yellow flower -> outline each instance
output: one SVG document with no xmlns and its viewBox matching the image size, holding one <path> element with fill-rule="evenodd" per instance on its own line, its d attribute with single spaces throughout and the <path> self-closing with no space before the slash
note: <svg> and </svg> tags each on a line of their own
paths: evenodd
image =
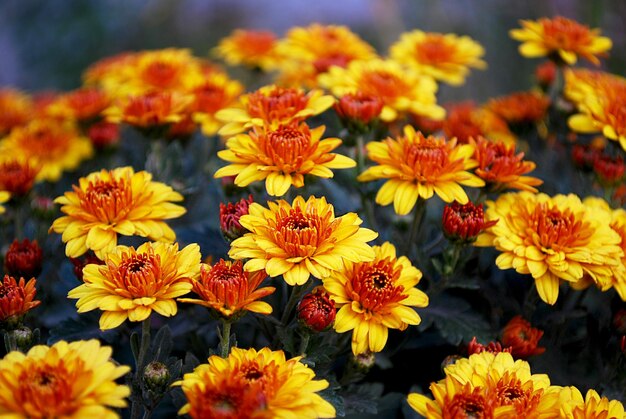
<svg viewBox="0 0 626 419">
<path fill-rule="evenodd" d="M 564 73 L 565 79 L 563 93 L 565 97 L 579 108 L 588 96 L 603 95 L 606 90 L 611 90 L 613 85 L 626 83 L 626 79 L 622 77 L 613 74 L 600 71 L 581 68 L 568 68 Z"/>
<path fill-rule="evenodd" d="M 575 64 L 578 56 L 585 58 L 596 65 L 600 63 L 597 56 L 604 55 L 613 46 L 611 41 L 608 37 L 599 36 L 600 30 L 596 28 L 592 30 L 587 26 L 560 16 L 551 19 L 542 18 L 537 21 L 521 20 L 522 29 L 514 29 L 509 32 L 512 38 L 522 42 L 519 48 L 519 53 L 528 58 L 547 56 L 553 59 L 571 65 Z"/>
<path fill-rule="evenodd" d="M 389 122 L 400 118 L 402 113 L 410 113 L 441 121 L 445 115 L 445 110 L 436 104 L 437 83 L 430 77 L 421 75 L 415 70 L 408 68 L 403 68 L 401 64 L 391 60 L 374 59 L 372 60 L 357 60 L 350 62 L 346 68 L 334 66 L 325 74 L 319 75 L 319 84 L 331 90 L 336 97 L 360 92 L 366 95 L 378 97 L 383 101 L 384 105 L 380 117 L 384 121 Z"/>
<path fill-rule="evenodd" d="M 395 213 L 402 215 L 408 214 L 416 204 L 418 198 L 429 199 L 435 193 L 446 202 L 457 201 L 462 204 L 469 202 L 467 195 L 460 185 L 477 187 L 484 186 L 484 181 L 467 171 L 477 166 L 477 162 L 471 158 L 475 148 L 469 144 L 457 145 L 455 138 L 448 142 L 442 137 L 424 136 L 421 132 L 417 132 L 408 124 L 404 129 L 404 135 L 395 139 L 389 138 L 379 142 L 371 142 L 367 144 L 368 157 L 379 164 L 369 168 L 359 175 L 358 181 L 370 181 L 378 179 L 388 179 L 377 193 L 376 202 L 381 205 L 387 205 L 393 202 Z"/>
<path fill-rule="evenodd" d="M 532 374 L 528 362 L 521 360 L 515 361 L 509 352 L 493 353 L 485 351 L 459 360 L 445 368 L 445 378 L 430 385 L 434 400 L 417 393 L 408 394 L 409 405 L 419 413 L 430 418 L 482 417 L 505 418 L 509 419 L 524 418 L 559 417 L 559 403 L 560 387 L 550 385 L 549 377 L 545 374 Z"/>
<path fill-rule="evenodd" d="M 287 360 L 283 351 L 272 351 L 268 348 L 256 349 L 242 349 L 234 347 L 226 359 L 213 355 L 208 360 L 208 364 L 201 364 L 191 373 L 184 374 L 183 379 L 174 383 L 181 386 L 188 402 L 180 409 L 179 414 L 188 414 L 193 418 L 225 417 L 248 418 L 329 418 L 336 416 L 335 408 L 316 393 L 328 387 L 329 383 L 325 380 L 315 380 L 315 373 L 297 357 Z"/>
<path fill-rule="evenodd" d="M 100 321 L 100 329 L 105 330 L 117 327 L 127 319 L 134 322 L 142 321 L 149 317 L 153 310 L 164 316 L 169 317 L 177 313 L 175 298 L 186 294 L 193 288 L 192 281 L 197 279 L 200 272 L 200 250 L 198 244 L 191 244 L 179 251 L 178 244 L 156 243 L 146 242 L 137 248 L 122 246 L 118 246 L 105 256 L 104 265 L 89 264 L 83 268 L 83 284 L 67 293 L 69 298 L 78 299 L 76 305 L 79 313 L 87 312 L 97 308 L 103 311 Z"/>
<path fill-rule="evenodd" d="M 581 393 L 576 387 L 569 386 L 562 389 L 560 397 L 561 413 L 560 417 L 564 419 L 606 419 L 604 418 L 626 419 L 626 416 L 623 404 L 618 400 L 610 400 L 606 397 L 602 397 L 593 389 L 588 390 L 584 399 Z"/>
<path fill-rule="evenodd" d="M 134 95 L 128 95 L 116 101 L 108 108 L 103 113 L 107 121 L 118 124 L 123 122 L 132 126 L 143 129 L 147 129 L 177 123 L 183 121 L 189 114 L 189 107 L 193 100 L 192 95 L 175 92 L 159 91 L 144 94 Z"/>
<path fill-rule="evenodd" d="M 127 405 L 126 398 L 131 394 L 128 386 L 117 384 L 115 380 L 130 372 L 129 366 L 119 366 L 110 360 L 112 352 L 111 347 L 102 347 L 96 339 L 91 340 L 70 342 L 60 341 L 51 346 L 38 345 L 29 350 L 27 354 L 15 351 L 8 353 L 0 362 L 0 416 L 10 418 L 97 418 L 119 418 L 118 414 L 110 408 L 121 408 Z"/>
<path fill-rule="evenodd" d="M 237 107 L 220 110 L 215 115 L 217 119 L 226 123 L 219 131 L 219 135 L 228 136 L 240 133 L 255 127 L 268 127 L 273 130 L 280 125 L 292 122 L 300 122 L 312 116 L 320 114 L 332 106 L 335 101 L 332 96 L 326 95 L 320 90 L 312 90 L 306 93 L 302 90 L 293 88 L 285 88 L 272 85 L 267 85 L 254 92 L 241 96 Z"/>
<path fill-rule="evenodd" d="M 228 64 L 232 66 L 245 65 L 249 67 L 261 69 L 267 71 L 276 68 L 280 60 L 280 57 L 276 50 L 277 44 L 277 37 L 273 32 L 264 30 L 249 30 L 237 29 L 228 36 L 220 40 L 219 44 L 213 51 L 214 54 L 222 58 Z"/>
<path fill-rule="evenodd" d="M 80 135 L 74 126 L 51 119 L 37 119 L 24 126 L 13 129 L 9 135 L 0 141 L 0 155 L 3 159 L 28 160 L 40 169 L 36 179 L 38 181 L 44 180 L 53 182 L 59 180 L 64 171 L 70 171 L 76 169 L 82 161 L 93 156 L 93 149 L 89 139 Z"/>
<path fill-rule="evenodd" d="M 587 275 L 600 287 L 605 289 L 610 284 L 614 269 L 619 263 L 623 253 L 619 245 L 620 237 L 609 225 L 608 220 L 604 219 L 600 210 L 586 205 L 575 195 L 558 195 L 551 197 L 545 194 L 535 194 L 524 192 L 503 194 L 495 201 L 487 201 L 488 207 L 484 217 L 489 220 L 499 219 L 496 225 L 482 233 L 475 244 L 479 246 L 493 246 L 502 253 L 496 258 L 496 265 L 501 269 L 515 269 L 518 273 L 531 275 L 534 279 L 537 290 L 542 300 L 551 305 L 555 303 L 558 297 L 560 280 L 569 281 L 573 287 Z"/>
<path fill-rule="evenodd" d="M 2 204 L 6 202 L 10 199 L 10 195 L 9 192 L 5 191 L 0 191 L 0 204 Z M 4 213 L 6 210 L 4 206 L 0 205 L 0 214 Z"/>
<path fill-rule="evenodd" d="M 259 288 L 260 283 L 268 276 L 264 271 L 251 272 L 244 272 L 242 261 L 229 261 L 221 260 L 212 266 L 202 264 L 199 278 L 193 282 L 193 291 L 201 298 L 180 298 L 176 301 L 198 304 L 214 310 L 221 316 L 228 318 L 237 317 L 244 314 L 248 311 L 263 314 L 272 314 L 272 308 L 268 303 L 257 300 L 275 292 L 275 287 L 267 287 Z"/>
<path fill-rule="evenodd" d="M 204 79 L 198 81 L 198 83 L 192 86 L 189 92 L 193 98 L 192 102 L 189 106 L 189 112 L 194 122 L 199 124 L 203 134 L 207 136 L 211 136 L 216 134 L 223 124 L 214 116 L 219 111 L 233 105 L 243 90 L 243 85 L 239 82 L 235 80 L 231 80 L 227 75 L 220 72 L 213 72 L 206 75 Z"/>
<path fill-rule="evenodd" d="M 375 257 L 373 261 L 356 263 L 346 261 L 344 269 L 331 273 L 330 277 L 323 279 L 323 285 L 338 309 L 334 325 L 335 332 L 343 333 L 353 330 L 351 346 L 354 356 L 367 352 L 381 352 L 387 342 L 388 328 L 404 330 L 410 325 L 417 325 L 422 321 L 412 307 L 425 307 L 429 304 L 427 295 L 416 288 L 423 274 L 404 256 L 397 258 L 395 246 L 388 242 L 380 246 L 374 246 Z"/>
<path fill-rule="evenodd" d="M 485 106 L 486 109 L 494 113 L 503 119 L 511 126 L 536 123 L 544 118 L 550 104 L 550 99 L 541 93 L 532 91 L 522 91 L 495 98 L 490 99 Z"/>
<path fill-rule="evenodd" d="M 242 134 L 229 138 L 226 143 L 227 150 L 218 151 L 218 157 L 232 164 L 221 168 L 213 175 L 217 178 L 237 175 L 234 181 L 237 186 L 244 187 L 255 181 L 264 180 L 268 194 L 274 196 L 283 196 L 292 185 L 297 188 L 304 186 L 304 175 L 312 175 L 324 178 L 333 178 L 333 173 L 330 169 L 352 168 L 357 164 L 348 157 L 330 152 L 341 145 L 341 139 L 333 138 L 321 139 L 326 126 L 320 126 L 311 130 L 305 123 L 295 124 L 282 125 L 273 130 L 254 130 L 247 134 Z"/>
<path fill-rule="evenodd" d="M 486 68 L 486 63 L 480 58 L 485 54 L 483 46 L 467 36 L 459 36 L 452 34 L 432 33 L 416 30 L 401 34 L 400 39 L 390 46 L 390 58 L 412 67 L 421 73 L 452 85 L 462 85 L 469 73 L 470 67 L 480 69 Z"/>
<path fill-rule="evenodd" d="M 62 234 L 62 240 L 67 243 L 66 252 L 67 257 L 78 257 L 91 249 L 101 259 L 117 245 L 117 234 L 130 236 L 136 235 L 159 241 L 174 242 L 176 233 L 162 220 L 178 217 L 185 213 L 184 207 L 171 203 L 183 200 L 181 195 L 165 184 L 151 181 L 152 175 L 144 171 L 136 172 L 130 167 L 124 167 L 109 171 L 103 170 L 79 179 L 79 186 L 73 186 L 74 190 L 56 198 L 55 202 L 62 205 L 61 210 L 65 215 L 54 221 L 49 230 Z"/>
<path fill-rule="evenodd" d="M 281 275 L 289 285 L 301 285 L 306 283 L 311 275 L 321 279 L 342 268 L 345 260 L 353 262 L 368 261 L 374 259 L 374 250 L 366 243 L 379 236 L 376 232 L 359 226 L 363 221 L 354 213 L 348 213 L 339 217 L 335 217 L 333 205 L 327 203 L 326 199 L 311 197 L 306 201 L 299 195 L 290 203 L 283 200 L 268 203 L 269 209 L 253 202 L 249 207 L 249 213 L 239 219 L 240 224 L 250 232 L 232 242 L 229 256 L 233 259 L 249 259 L 244 266 L 245 270 L 254 272 L 265 269 L 269 276 L 274 277 Z"/>
<path fill-rule="evenodd" d="M 0 88 L 0 137 L 8 133 L 14 128 L 25 124 L 31 119 L 34 112 L 34 105 L 30 97 L 21 91 L 10 88 Z"/>
</svg>

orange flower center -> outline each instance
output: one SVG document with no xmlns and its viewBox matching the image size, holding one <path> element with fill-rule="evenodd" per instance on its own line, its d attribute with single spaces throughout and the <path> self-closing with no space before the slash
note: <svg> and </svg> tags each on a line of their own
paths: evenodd
<svg viewBox="0 0 626 419">
<path fill-rule="evenodd" d="M 208 82 L 194 90 L 195 100 L 193 106 L 193 111 L 209 114 L 213 114 L 227 105 L 227 100 L 226 93 L 223 87 Z"/>
<path fill-rule="evenodd" d="M 194 418 L 237 419 L 246 419 L 266 409 L 266 399 L 258 385 L 251 385 L 240 379 L 238 380 L 231 377 L 224 377 L 216 383 L 207 380 L 206 385 L 202 391 L 198 384 L 193 388 L 192 393 L 188 395 L 191 406 L 190 416 Z"/>
<path fill-rule="evenodd" d="M 265 135 L 261 135 L 258 139 L 268 159 L 261 159 L 269 166 L 276 166 L 284 173 L 291 173 L 297 171 L 305 160 L 308 157 L 314 152 L 317 147 L 317 143 L 311 145 L 311 134 L 307 128 L 299 129 L 294 126 L 280 126 L 277 130 L 272 131 Z"/>
<path fill-rule="evenodd" d="M 268 54 L 273 48 L 276 41 L 276 37 L 271 31 L 241 31 L 234 39 L 237 49 L 244 55 L 248 57 L 262 56 Z"/>
<path fill-rule="evenodd" d="M 172 114 L 174 106 L 172 96 L 166 93 L 154 93 L 145 95 L 132 97 L 123 110 L 124 116 L 124 120 L 130 123 L 137 123 L 143 126 L 149 126 L 158 125 L 166 123 L 166 118 Z"/>
<path fill-rule="evenodd" d="M 66 104 L 75 114 L 78 119 L 86 119 L 98 116 L 98 114 L 108 106 L 109 102 L 104 93 L 96 89 L 87 88 L 68 94 Z"/>
<path fill-rule="evenodd" d="M 154 87 L 165 89 L 170 88 L 177 83 L 182 69 L 179 63 L 158 60 L 153 62 L 148 63 L 145 68 L 141 72 L 140 77 L 142 81 Z"/>
<path fill-rule="evenodd" d="M 427 181 L 433 177 L 437 177 L 442 173 L 449 173 L 458 166 L 458 170 L 462 170 L 462 161 L 449 162 L 449 150 L 444 142 L 431 137 L 423 138 L 417 143 L 400 139 L 403 151 L 402 155 L 396 156 L 392 159 L 404 163 L 400 166 L 407 180 Z"/>
<path fill-rule="evenodd" d="M 85 192 L 75 187 L 75 191 L 80 199 L 81 208 L 95 221 L 103 222 L 109 224 L 113 224 L 120 219 L 124 219 L 133 208 L 133 201 L 132 190 L 127 180 L 123 178 L 118 179 L 100 180 L 91 181 Z"/>
<path fill-rule="evenodd" d="M 490 417 L 484 396 L 480 394 L 480 388 L 476 388 L 472 393 L 458 393 L 447 403 L 443 407 L 442 417 L 446 418 L 469 419 L 478 419 Z"/>
<path fill-rule="evenodd" d="M 243 270 L 243 265 L 240 261 L 233 263 L 227 261 L 221 260 L 208 270 L 203 269 L 201 273 L 201 282 L 194 285 L 194 291 L 200 295 L 207 301 L 215 301 L 220 303 L 227 308 L 234 308 L 243 300 L 248 296 L 249 284 L 247 275 Z"/>
<path fill-rule="evenodd" d="M 537 205 L 533 212 L 528 215 L 529 234 L 528 239 L 539 247 L 552 249 L 556 251 L 586 244 L 593 232 L 589 225 L 583 221 L 577 220 L 575 214 L 570 210 L 561 211 L 556 208 L 549 208 L 547 204 L 543 203 Z"/>
<path fill-rule="evenodd" d="M 396 75 L 387 71 L 381 70 L 383 71 L 368 71 L 362 74 L 359 87 L 364 94 L 381 97 L 384 102 L 388 102 L 405 95 L 412 89 L 406 82 Z"/>
<path fill-rule="evenodd" d="M 580 24 L 572 20 L 560 16 L 553 19 L 541 19 L 544 35 L 544 41 L 548 47 L 554 49 L 575 50 L 588 45 L 592 43 L 592 34 L 588 27 Z"/>
<path fill-rule="evenodd" d="M 28 156 L 36 156 L 38 160 L 56 162 L 61 158 L 65 157 L 73 136 L 72 132 L 65 131 L 59 128 L 53 128 L 51 125 L 47 124 L 33 129 L 28 129 L 22 132 L 18 140 L 20 149 Z"/>
<path fill-rule="evenodd" d="M 133 298 L 152 297 L 164 288 L 165 284 L 164 277 L 161 266 L 160 256 L 152 254 L 140 254 L 123 254 L 121 263 L 118 267 L 108 265 L 109 278 L 116 287 L 116 293 L 126 298 Z"/>
<path fill-rule="evenodd" d="M 273 234 L 274 241 L 292 257 L 302 257 L 313 256 L 318 247 L 329 238 L 333 230 L 333 225 L 330 221 L 331 214 L 328 213 L 321 217 L 313 211 L 304 213 L 300 207 L 287 210 L 281 207 L 275 221 L 270 220 L 270 230 Z"/>
<path fill-rule="evenodd" d="M 308 99 L 303 93 L 296 89 L 284 88 L 276 88 L 267 95 L 260 92 L 254 92 L 248 95 L 247 111 L 252 117 L 259 118 L 266 122 L 273 122 L 284 121 L 290 119 L 300 111 L 307 108 Z"/>
<path fill-rule="evenodd" d="M 348 63 L 352 61 L 353 57 L 346 54 L 338 53 L 335 53 L 322 57 L 317 58 L 313 63 L 317 73 L 323 73 L 328 71 L 331 66 L 338 66 L 343 68 L 347 67 Z"/>
<path fill-rule="evenodd" d="M 383 259 L 381 261 L 356 265 L 351 279 L 352 295 L 353 300 L 360 302 L 362 308 L 370 312 L 379 312 L 389 306 L 402 300 L 406 297 L 403 293 L 404 286 L 395 285 L 400 276 L 402 270 L 402 266 L 394 266 L 394 263 L 389 259 Z"/>
<path fill-rule="evenodd" d="M 454 54 L 456 50 L 455 45 L 448 43 L 444 37 L 440 35 L 431 34 L 427 36 L 425 40 L 415 45 L 415 56 L 418 62 L 422 64 L 427 64 L 434 65 L 453 62 Z"/>
<path fill-rule="evenodd" d="M 523 415 L 532 412 L 540 402 L 543 390 L 534 391 L 532 385 L 529 385 L 525 390 L 520 380 L 506 374 L 496 385 L 495 395 L 498 406 L 514 405 L 518 414 Z"/>
</svg>

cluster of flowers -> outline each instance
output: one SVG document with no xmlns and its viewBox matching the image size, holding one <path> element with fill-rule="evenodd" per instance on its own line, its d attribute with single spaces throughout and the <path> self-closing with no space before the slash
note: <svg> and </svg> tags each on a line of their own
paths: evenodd
<svg viewBox="0 0 626 419">
<path fill-rule="evenodd" d="M 442 217 L 443 233 L 457 250 L 470 245 L 493 247 L 500 252 L 495 265 L 533 277 L 541 300 L 555 305 L 563 280 L 577 290 L 593 285 L 604 291 L 613 287 L 626 302 L 626 213 L 600 198 L 538 193 L 542 180 L 528 175 L 537 165 L 524 159 L 517 136 L 527 128 L 541 125 L 555 99 L 568 102 L 570 129 L 580 133 L 600 133 L 626 150 L 624 79 L 609 74 L 569 68 L 580 55 L 594 63 L 611 47 L 610 40 L 571 20 L 557 18 L 522 22 L 524 28 L 511 31 L 524 56 L 550 56 L 554 65 L 543 70 L 544 91 L 520 92 L 478 105 L 465 103 L 442 107 L 436 102 L 437 83 L 462 84 L 472 68 L 485 68 L 483 48 L 469 37 L 416 31 L 403 34 L 384 58 L 346 27 L 315 25 L 291 29 L 282 40 L 267 32 L 237 30 L 214 50 L 230 65 L 244 65 L 276 74 L 275 81 L 243 95 L 244 86 L 216 65 L 179 49 L 126 53 L 94 63 L 84 74 L 84 86 L 70 93 L 32 97 L 6 88 L 0 95 L 0 203 L 9 202 L 18 237 L 22 201 L 36 182 L 55 182 L 97 151 L 118 142 L 122 123 L 154 139 L 186 140 L 198 129 L 206 136 L 220 135 L 225 142 L 217 157 L 228 163 L 213 174 L 243 188 L 263 181 L 269 200 L 265 206 L 251 197 L 220 206 L 220 226 L 229 244 L 228 259 L 204 264 L 198 243 L 181 247 L 167 220 L 184 216 L 183 195 L 148 172 L 125 166 L 92 172 L 55 200 L 63 214 L 49 227 L 65 242 L 65 254 L 75 262 L 82 283 L 68 293 L 80 313 L 101 310 L 100 329 L 114 329 L 126 322 L 143 322 L 143 335 L 130 388 L 114 381 L 131 370 L 111 362 L 111 349 L 94 340 L 33 346 L 25 355 L 15 349 L 0 361 L 0 413 L 78 417 L 114 416 L 143 377 L 152 313 L 171 318 L 179 312 L 178 302 L 206 306 L 221 325 L 219 354 L 172 384 L 181 387 L 188 401 L 178 413 L 198 417 L 334 417 L 337 409 L 317 393 L 330 386 L 304 363 L 310 333 L 332 330 L 338 334 L 351 332 L 351 355 L 368 358 L 384 350 L 390 329 L 403 330 L 422 321 L 415 309 L 429 306 L 429 297 L 417 287 L 424 275 L 410 259 L 427 200 L 436 195 L 446 203 Z M 528 362 L 514 359 L 540 354 L 540 332 L 518 317 L 508 325 L 501 344 L 470 344 L 472 355 L 445 368 L 446 378 L 430 386 L 436 400 L 410 394 L 407 402 L 425 417 L 624 417 L 623 406 L 590 390 L 585 399 L 576 388 L 551 386 L 547 375 L 531 374 Z M 355 211 L 339 215 L 325 197 L 290 196 L 312 178 L 333 178 L 334 169 L 356 168 L 357 182 L 383 181 L 374 200 L 400 216 L 414 213 L 406 247 L 399 252 L 389 240 L 376 245 L 375 218 L 368 218 L 369 229 Z M 300 355 L 289 359 L 282 350 L 231 347 L 231 325 L 249 312 L 268 317 L 276 308 L 261 299 L 275 293 L 277 287 L 261 285 L 268 278 L 282 278 L 289 297 L 278 322 L 284 327 L 297 318 L 306 328 L 300 343 Z M 4 260 L 8 273 L 0 287 L 0 321 L 19 349 L 17 335 L 24 313 L 40 304 L 35 299 L 35 280 L 41 265 L 41 250 L 36 243 L 15 241 Z M 346 139 L 324 136 L 327 127 L 314 122 L 331 107 L 342 122 Z M 608 198 L 624 178 L 623 157 L 606 154 L 612 165 Z M 454 275 L 459 255 L 452 252 L 441 275 Z M 137 247 L 118 244 L 121 235 L 148 239 Z M 380 132 L 390 133 L 387 139 L 367 141 Z M 473 203 L 464 187 L 476 188 Z M 368 198 L 362 193 L 362 207 L 367 213 Z M 142 404 L 135 394 L 133 413 Z M 351 156 L 333 152 L 342 148 Z M 365 157 L 375 163 L 366 168 Z"/>
</svg>

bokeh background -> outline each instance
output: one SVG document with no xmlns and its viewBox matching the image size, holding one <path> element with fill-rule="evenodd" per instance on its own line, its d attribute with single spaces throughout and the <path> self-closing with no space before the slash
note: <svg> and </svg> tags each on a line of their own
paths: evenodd
<svg viewBox="0 0 626 419">
<path fill-rule="evenodd" d="M 190 48 L 196 55 L 206 57 L 219 40 L 238 27 L 269 29 L 281 36 L 292 26 L 317 22 L 347 25 L 385 54 L 389 45 L 404 31 L 417 28 L 429 31 L 446 32 L 468 35 L 484 45 L 489 66 L 486 71 L 473 71 L 465 86 L 458 88 L 442 86 L 439 94 L 440 102 L 464 99 L 472 99 L 479 102 L 491 97 L 530 87 L 533 68 L 538 61 L 524 59 L 517 52 L 518 43 L 509 38 L 508 30 L 518 26 L 518 19 L 532 19 L 544 16 L 564 15 L 600 29 L 615 42 L 612 52 L 604 64 L 606 70 L 624 75 L 626 66 L 626 1 L 620 0 L 317 0 L 114 0 L 99 1 L 79 0 L 0 0 L 0 86 L 14 86 L 30 92 L 44 90 L 69 90 L 79 86 L 81 73 L 88 65 L 101 58 L 124 51 L 170 47 Z"/>
</svg>

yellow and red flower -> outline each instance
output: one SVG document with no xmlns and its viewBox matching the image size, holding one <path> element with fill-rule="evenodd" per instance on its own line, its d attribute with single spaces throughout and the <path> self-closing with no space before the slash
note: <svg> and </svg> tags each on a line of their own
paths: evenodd
<svg viewBox="0 0 626 419">
<path fill-rule="evenodd" d="M 383 107 L 383 101 L 377 96 L 366 95 L 360 92 L 347 94 L 339 98 L 338 102 L 334 105 L 334 109 L 339 117 L 349 125 L 354 124 L 365 126 L 375 119 L 379 118 Z"/>
<path fill-rule="evenodd" d="M 490 99 L 485 106 L 486 109 L 491 111 L 506 121 L 509 125 L 513 127 L 521 125 L 536 123 L 544 118 L 550 103 L 550 99 L 541 93 L 528 91 L 530 92 L 517 92 L 501 97 Z"/>
<path fill-rule="evenodd" d="M 200 250 L 197 244 L 189 245 L 179 251 L 178 244 L 156 243 L 146 242 L 137 248 L 122 246 L 118 246 L 104 256 L 105 265 L 89 264 L 83 268 L 83 284 L 67 293 L 69 298 L 78 299 L 76 305 L 79 313 L 100 309 L 103 313 L 100 319 L 100 330 L 114 329 L 128 319 L 133 322 L 143 321 L 149 317 L 153 310 L 166 317 L 174 316 L 177 312 L 176 298 L 186 294 L 193 288 L 193 282 L 200 275 Z"/>
<path fill-rule="evenodd" d="M 87 418 L 118 418 L 119 416 L 113 408 L 122 408 L 127 406 L 126 398 L 130 395 L 130 388 L 115 381 L 129 372 L 130 367 L 118 365 L 111 360 L 112 348 L 101 345 L 96 339 L 72 342 L 60 341 L 51 346 L 38 345 L 29 350 L 27 355 L 13 350 L 0 361 L 0 416 L 16 418 L 38 418 L 49 417 L 74 419 Z"/>
<path fill-rule="evenodd" d="M 27 283 L 24 278 L 20 278 L 19 281 L 15 278 L 6 274 L 0 284 L 0 324 L 18 319 L 30 310 L 38 306 L 42 302 L 38 300 L 34 300 L 36 292 L 36 278 L 31 278 Z"/>
<path fill-rule="evenodd" d="M 467 36 L 458 36 L 454 34 L 448 34 L 425 32 L 418 30 L 402 33 L 399 40 L 392 44 L 389 51 L 391 58 L 401 63 L 414 68 L 419 72 L 451 85 L 459 85 L 463 84 L 471 68 L 486 69 L 486 63 L 481 59 L 485 52 L 483 47 L 477 42 Z"/>
<path fill-rule="evenodd" d="M 102 111 L 108 107 L 110 103 L 110 97 L 103 91 L 97 88 L 91 87 L 84 87 L 59 96 L 46 108 L 46 114 L 52 117 L 77 121 L 85 121 L 94 120 L 101 116 Z"/>
<path fill-rule="evenodd" d="M 393 202 L 395 212 L 401 215 L 409 214 L 419 198 L 430 199 L 435 193 L 446 202 L 458 201 L 462 204 L 468 203 L 468 197 L 460 185 L 478 187 L 484 186 L 484 181 L 468 171 L 477 166 L 477 162 L 471 158 L 475 147 L 469 144 L 457 145 L 455 138 L 447 142 L 443 137 L 426 136 L 407 125 L 404 129 L 404 135 L 395 139 L 391 138 L 378 142 L 371 142 L 367 144 L 368 157 L 379 164 L 365 170 L 357 179 L 361 181 L 370 181 L 380 179 L 388 179 L 377 193 L 376 202 L 381 205 L 387 205 Z"/>
<path fill-rule="evenodd" d="M 379 236 L 375 231 L 360 227 L 362 220 L 353 212 L 336 218 L 333 206 L 324 199 L 311 196 L 306 202 L 300 195 L 290 203 L 286 201 L 268 202 L 268 209 L 255 202 L 250 205 L 248 214 L 241 217 L 239 223 L 250 232 L 232 242 L 229 255 L 232 259 L 249 259 L 244 266 L 245 270 L 254 272 L 264 269 L 270 277 L 282 276 L 289 285 L 301 285 L 306 283 L 311 275 L 321 279 L 329 276 L 332 271 L 342 270 L 344 261 L 356 262 L 367 261 L 374 259 L 374 250 L 366 243 Z"/>
<path fill-rule="evenodd" d="M 34 105 L 30 96 L 18 90 L 3 87 L 0 91 L 0 136 L 8 134 L 13 128 L 24 125 L 31 120 L 34 115 Z"/>
<path fill-rule="evenodd" d="M 179 217 L 187 210 L 173 202 L 182 201 L 183 197 L 165 184 L 152 181 L 152 175 L 144 171 L 136 172 L 130 167 L 124 167 L 109 171 L 103 170 L 79 179 L 79 186 L 73 186 L 74 190 L 56 198 L 55 202 L 62 205 L 61 211 L 66 214 L 53 222 L 49 230 L 62 234 L 63 241 L 67 243 L 66 252 L 67 257 L 77 257 L 92 249 L 100 259 L 116 246 L 118 234 L 130 236 L 136 235 L 159 241 L 173 242 L 176 234 L 163 220 Z"/>
<path fill-rule="evenodd" d="M 192 101 L 192 96 L 174 92 L 160 91 L 137 95 L 130 95 L 116 101 L 112 105 L 104 111 L 107 121 L 115 123 L 125 123 L 141 129 L 146 129 L 165 126 L 181 122 L 188 116 L 189 110 L 189 106 Z"/>
<path fill-rule="evenodd" d="M 473 102 L 467 101 L 458 103 L 446 107 L 447 111 L 446 119 L 442 123 L 441 128 L 448 139 L 455 137 L 459 143 L 464 144 L 469 143 L 471 138 L 476 138 L 482 136 L 494 141 L 501 141 L 507 144 L 515 144 L 515 137 L 510 130 L 506 122 L 502 118 L 483 107 L 477 107 Z"/>
<path fill-rule="evenodd" d="M 529 58 L 547 56 L 559 63 L 570 65 L 575 64 L 579 56 L 586 59 L 596 65 L 600 64 L 598 56 L 604 56 L 613 47 L 610 39 L 599 35 L 600 29 L 592 29 L 573 20 L 560 16 L 552 19 L 542 18 L 536 21 L 526 20 L 521 20 L 522 29 L 514 29 L 509 32 L 512 38 L 522 42 L 519 48 L 520 54 Z"/>
<path fill-rule="evenodd" d="M 235 66 L 243 65 L 268 71 L 276 68 L 281 60 L 280 56 L 277 51 L 277 37 L 273 32 L 265 30 L 253 30 L 237 29 L 228 36 L 220 40 L 219 45 L 212 51 L 218 56 L 222 58 L 228 65 Z"/>
<path fill-rule="evenodd" d="M 21 197 L 26 196 L 31 189 L 39 172 L 39 169 L 32 160 L 10 159 L 4 160 L 0 159 L 0 191 L 4 190 L 17 197 Z"/>
<path fill-rule="evenodd" d="M 532 327 L 531 323 L 524 319 L 521 315 L 511 318 L 502 331 L 502 343 L 506 346 L 511 347 L 511 353 L 516 358 L 525 358 L 545 352 L 545 348 L 539 346 L 539 341 L 544 333 L 542 330 Z"/>
<path fill-rule="evenodd" d="M 372 261 L 355 263 L 348 261 L 344 262 L 344 269 L 334 272 L 328 277 L 323 279 L 323 285 L 338 309 L 334 326 L 335 332 L 342 333 L 352 331 L 352 340 L 351 347 L 354 355 L 370 352 L 381 352 L 388 340 L 388 328 L 404 330 L 410 325 L 418 325 L 421 321 L 420 316 L 415 312 L 414 307 L 426 307 L 428 303 L 428 296 L 416 287 L 423 275 L 405 256 L 397 257 L 395 247 L 388 241 L 381 246 L 374 246 L 375 257 Z"/>
<path fill-rule="evenodd" d="M 223 124 L 216 118 L 215 114 L 219 111 L 234 105 L 237 99 L 243 90 L 243 85 L 239 82 L 235 80 L 231 80 L 226 74 L 219 72 L 212 72 L 190 88 L 189 92 L 193 98 L 189 108 L 189 112 L 194 123 L 199 124 L 203 134 L 207 136 L 211 136 L 216 134 Z"/>
<path fill-rule="evenodd" d="M 221 260 L 212 266 L 202 264 L 199 278 L 193 281 L 192 291 L 201 298 L 178 298 L 178 302 L 199 304 L 215 311 L 218 316 L 228 319 L 235 319 L 249 311 L 261 314 L 272 314 L 272 308 L 268 303 L 258 300 L 274 292 L 276 287 L 268 287 L 258 288 L 267 275 L 264 271 L 250 272 L 243 271 L 243 261 L 228 261 Z"/>
<path fill-rule="evenodd" d="M 561 413 L 560 417 L 564 419 L 602 419 L 607 418 L 626 419 L 626 414 L 623 404 L 618 400 L 610 400 L 606 397 L 602 397 L 593 389 L 589 389 L 583 399 L 582 393 L 575 387 L 569 386 L 562 389 L 560 399 Z"/>
<path fill-rule="evenodd" d="M 236 175 L 234 182 L 237 186 L 244 187 L 256 181 L 264 180 L 268 194 L 274 196 L 283 196 L 291 186 L 298 188 L 304 186 L 304 175 L 312 175 L 324 178 L 333 178 L 333 173 L 330 169 L 352 168 L 357 164 L 348 157 L 330 152 L 341 145 L 340 138 L 329 138 L 321 140 L 326 126 L 320 126 L 311 130 L 305 123 L 282 125 L 272 130 L 255 129 L 248 134 L 241 134 L 229 138 L 226 143 L 227 150 L 218 151 L 218 156 L 231 164 L 217 170 L 213 177 L 217 178 Z"/>
<path fill-rule="evenodd" d="M 336 415 L 335 408 L 317 393 L 328 387 L 329 383 L 325 380 L 315 380 L 315 372 L 300 361 L 300 356 L 286 360 L 284 351 L 272 351 L 268 348 L 256 349 L 242 349 L 234 347 L 226 360 L 215 355 L 210 357 L 207 364 L 201 364 L 191 373 L 186 373 L 182 379 L 174 384 L 181 386 L 188 403 L 180 409 L 179 414 L 188 414 L 193 418 L 217 417 L 256 418 L 280 418 L 285 417 L 310 418 L 330 418 Z"/>
</svg>

